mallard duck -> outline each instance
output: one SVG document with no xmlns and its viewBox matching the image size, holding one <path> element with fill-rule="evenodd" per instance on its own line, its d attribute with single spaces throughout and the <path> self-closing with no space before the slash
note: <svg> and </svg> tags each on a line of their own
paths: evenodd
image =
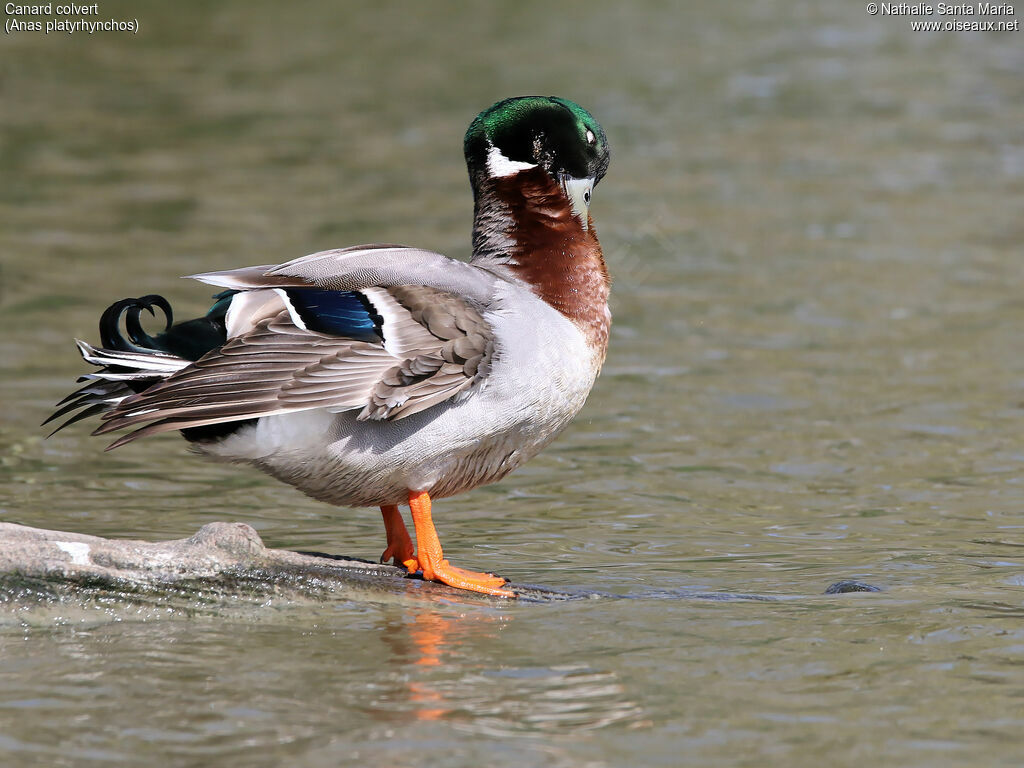
<svg viewBox="0 0 1024 768">
<path fill-rule="evenodd" d="M 95 435 L 131 429 L 108 447 L 176 429 L 202 453 L 218 460 L 248 463 L 322 501 L 342 506 L 380 506 L 388 542 L 381 559 L 454 587 L 505 597 L 515 597 L 504 578 L 454 567 L 445 558 L 432 520 L 431 501 L 499 480 L 550 444 L 582 407 L 605 360 L 610 325 L 609 278 L 589 210 L 592 191 L 609 167 L 609 149 L 604 131 L 591 114 L 570 100 L 554 97 L 521 97 L 502 100 L 475 117 L 465 135 L 464 150 L 474 196 L 473 255 L 469 263 L 417 248 L 376 244 L 324 251 L 276 265 L 263 265 L 189 276 L 222 289 L 206 316 L 174 325 L 169 302 L 156 294 L 116 302 L 100 318 L 101 346 L 77 341 L 82 358 L 101 369 L 84 377 L 86 385 L 64 399 L 51 419 L 82 409 L 60 427 L 94 414 L 103 414 Z M 166 330 L 152 337 L 143 329 L 139 314 L 158 309 L 166 316 Z M 415 548 L 398 509 L 408 503 L 418 544 Z"/>
</svg>

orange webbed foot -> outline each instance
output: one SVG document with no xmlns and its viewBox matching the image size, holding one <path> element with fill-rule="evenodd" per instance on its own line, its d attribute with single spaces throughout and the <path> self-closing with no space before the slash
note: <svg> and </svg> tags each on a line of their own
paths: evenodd
<svg viewBox="0 0 1024 768">
<path fill-rule="evenodd" d="M 390 505 L 381 507 L 387 538 L 387 546 L 380 558 L 380 562 L 385 563 L 391 560 L 395 566 L 405 567 L 409 574 L 419 571 L 421 567 L 415 553 L 414 547 L 397 506 Z"/>
<path fill-rule="evenodd" d="M 516 597 L 515 592 L 500 588 L 507 583 L 504 578 L 487 573 L 468 570 L 452 566 L 447 559 L 443 559 L 438 563 L 433 563 L 430 576 L 428 576 L 428 566 L 423 567 L 424 578 L 430 580 L 437 581 L 453 587 L 503 597 Z"/>
<path fill-rule="evenodd" d="M 404 556 L 400 553 L 394 552 L 391 547 L 385 549 L 380 558 L 380 563 L 387 563 L 390 561 L 392 565 L 406 569 L 409 574 L 413 574 L 422 569 L 417 558 L 413 557 Z"/>
<path fill-rule="evenodd" d="M 423 574 L 424 579 L 443 583 L 456 588 L 497 596 L 512 598 L 517 596 L 512 590 L 500 588 L 507 583 L 505 579 L 488 573 L 470 571 L 452 566 L 444 556 L 432 519 L 430 498 L 426 492 L 409 492 L 409 502 L 417 538 L 418 548 L 415 555 Z"/>
</svg>

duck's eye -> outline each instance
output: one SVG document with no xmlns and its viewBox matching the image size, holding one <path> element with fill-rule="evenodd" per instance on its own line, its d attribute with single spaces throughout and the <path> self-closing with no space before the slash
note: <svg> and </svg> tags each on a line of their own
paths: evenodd
<svg viewBox="0 0 1024 768">
<path fill-rule="evenodd" d="M 587 128 L 585 136 L 586 141 L 589 145 L 593 145 L 596 141 L 596 137 L 593 131 Z"/>
</svg>

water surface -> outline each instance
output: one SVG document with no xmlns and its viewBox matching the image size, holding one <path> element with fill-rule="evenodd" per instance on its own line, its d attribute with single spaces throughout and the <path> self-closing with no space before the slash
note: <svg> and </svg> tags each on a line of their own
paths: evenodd
<svg viewBox="0 0 1024 768">
<path fill-rule="evenodd" d="M 184 315 L 205 309 L 208 289 L 177 276 L 212 269 L 281 261 L 316 250 L 374 240 L 409 243 L 466 257 L 472 204 L 461 156 L 461 133 L 478 110 L 508 94 L 557 93 L 584 103 L 607 128 L 614 159 L 591 207 L 615 278 L 613 336 L 607 366 L 583 414 L 543 456 L 500 484 L 440 503 L 435 515 L 450 558 L 525 582 L 629 597 L 518 605 L 420 593 L 410 601 L 357 593 L 319 602 L 283 599 L 223 612 L 118 603 L 50 604 L 6 613 L 0 625 L 0 763 L 18 765 L 399 765 L 436 766 L 801 765 L 1019 765 L 1024 727 L 1024 490 L 1022 486 L 1024 274 L 1024 50 L 1019 33 L 911 33 L 906 19 L 869 17 L 860 4 L 589 3 L 430 4 L 103 4 L 103 13 L 140 17 L 140 35 L 6 36 L 0 44 L 0 347 L 4 413 L 0 426 L 0 513 L 4 520 L 106 536 L 179 538 L 216 519 L 253 524 L 269 545 L 375 557 L 384 546 L 378 512 L 332 510 L 250 470 L 200 462 L 172 435 L 109 453 L 80 426 L 44 442 L 38 425 L 83 369 L 69 340 L 94 337 L 98 315 L 113 298 L 157 291 Z M 883 592 L 824 596 L 827 585 L 858 578 Z M 693 592 L 766 596 L 773 600 L 697 600 Z"/>
</svg>

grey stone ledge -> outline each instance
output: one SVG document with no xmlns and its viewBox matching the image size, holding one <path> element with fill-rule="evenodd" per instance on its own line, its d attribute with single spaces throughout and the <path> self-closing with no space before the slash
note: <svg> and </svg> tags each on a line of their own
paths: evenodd
<svg viewBox="0 0 1024 768">
<path fill-rule="evenodd" d="M 165 604 L 213 610 L 218 602 L 226 603 L 241 597 L 256 603 L 269 596 L 299 599 L 360 599 L 447 598 L 465 602 L 506 601 L 408 577 L 403 568 L 342 556 L 267 548 L 255 530 L 245 523 L 210 522 L 188 538 L 159 542 L 106 538 L 70 532 L 41 529 L 10 523 L 0 523 L 0 603 L 22 605 L 55 600 L 85 602 L 98 599 Z M 543 602 L 592 597 L 518 585 L 512 587 L 520 598 Z"/>
</svg>

